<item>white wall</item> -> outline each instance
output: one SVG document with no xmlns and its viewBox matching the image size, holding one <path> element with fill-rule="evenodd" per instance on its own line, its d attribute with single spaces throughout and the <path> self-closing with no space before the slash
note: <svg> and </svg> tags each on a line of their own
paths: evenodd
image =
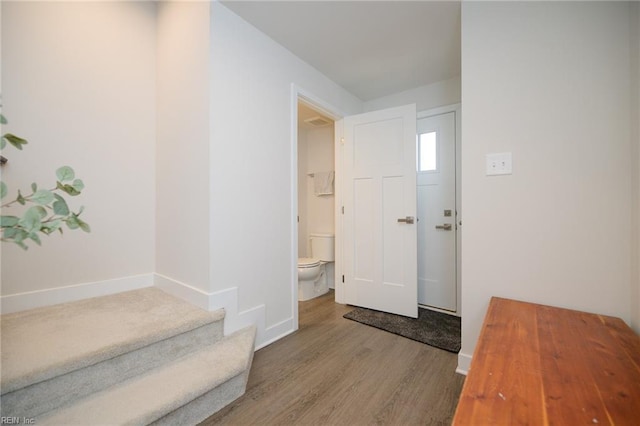
<svg viewBox="0 0 640 426">
<path fill-rule="evenodd" d="M 630 322 L 631 266 L 632 227 L 632 193 L 631 174 L 638 157 L 631 159 L 630 128 L 630 48 L 629 3 L 523 3 L 491 3 L 469 2 L 462 5 L 462 203 L 464 207 L 462 253 L 462 296 L 463 320 L 461 367 L 473 352 L 490 296 L 500 296 L 616 316 Z M 513 176 L 485 177 L 485 153 L 513 152 Z"/>
<path fill-rule="evenodd" d="M 177 282 L 207 293 L 210 289 L 209 274 L 209 119 L 209 83 L 210 75 L 209 52 L 210 6 L 208 2 L 159 2 L 158 7 L 157 118 L 157 136 L 156 261 L 157 283 L 160 287 Z"/>
<path fill-rule="evenodd" d="M 309 233 L 335 233 L 335 194 L 318 196 L 314 192 L 314 178 L 308 175 L 318 172 L 335 171 L 334 136 L 334 124 L 313 129 L 301 129 L 298 133 L 298 177 L 299 215 L 300 215 L 298 247 L 299 257 L 306 257 L 310 254 Z"/>
<path fill-rule="evenodd" d="M 210 193 L 211 289 L 219 292 L 236 286 L 240 312 L 262 306 L 266 313 L 265 334 L 258 336 L 258 345 L 271 338 L 281 330 L 291 331 L 293 324 L 292 286 L 297 283 L 296 252 L 291 249 L 295 242 L 293 216 L 296 210 L 294 190 L 296 186 L 295 149 L 292 145 L 296 131 L 296 123 L 290 122 L 297 104 L 291 97 L 293 83 L 346 113 L 361 112 L 361 102 L 298 58 L 218 3 L 212 3 L 211 40 L 212 77 L 211 84 L 211 144 L 210 148 L 211 184 Z"/>
<path fill-rule="evenodd" d="M 297 148 L 298 166 L 298 177 L 297 181 L 298 193 L 298 257 L 307 257 L 307 242 L 308 238 L 307 221 L 307 195 L 308 163 L 308 150 L 307 131 L 298 125 L 298 144 Z"/>
<path fill-rule="evenodd" d="M 439 107 L 460 103 L 461 97 L 461 80 L 459 76 L 450 79 L 423 86 L 369 101 L 365 102 L 364 107 L 365 111 L 371 111 L 415 103 L 418 112 Z"/>
<path fill-rule="evenodd" d="M 333 234 L 335 231 L 335 198 L 334 194 L 317 196 L 314 192 L 314 178 L 307 176 L 305 182 L 307 189 L 307 227 L 309 234 L 314 233 L 328 233 Z M 307 173 L 335 171 L 334 136 L 334 125 L 328 125 L 323 127 L 307 131 L 308 153 L 308 160 L 307 161 L 308 169 Z"/>
<path fill-rule="evenodd" d="M 82 195 L 72 202 L 74 207 L 86 206 L 83 219 L 91 225 L 91 234 L 76 231 L 44 238 L 42 247 L 33 247 L 26 252 L 10 244 L 2 243 L 2 284 L 3 306 L 7 297 L 42 292 L 46 296 L 51 289 L 78 284 L 106 283 L 107 292 L 122 289 L 108 280 L 130 280 L 140 286 L 139 274 L 144 275 L 143 285 L 151 285 L 150 276 L 154 269 L 155 187 L 155 5 L 144 2 L 2 2 L 2 60 L 3 112 L 11 122 L 2 131 L 15 133 L 29 139 L 29 144 L 22 153 L 8 148 L 4 153 L 10 161 L 3 169 L 3 178 L 11 188 L 28 192 L 31 181 L 55 187 L 55 169 L 62 165 L 71 165 L 86 185 Z M 10 214 L 11 209 L 4 209 L 3 214 Z"/>
<path fill-rule="evenodd" d="M 632 312 L 631 323 L 635 331 L 640 334 L 640 5 L 637 1 L 631 4 L 630 20 L 631 30 L 631 75 L 632 89 L 631 94 L 632 98 L 631 115 L 632 126 L 631 130 L 632 140 L 632 146 L 635 150 L 635 154 L 630 158 L 635 158 L 634 179 L 635 197 L 632 197 L 635 222 L 632 228 L 632 235 L 637 236 L 634 240 L 632 255 L 633 278 L 632 283 L 631 312 Z"/>
</svg>

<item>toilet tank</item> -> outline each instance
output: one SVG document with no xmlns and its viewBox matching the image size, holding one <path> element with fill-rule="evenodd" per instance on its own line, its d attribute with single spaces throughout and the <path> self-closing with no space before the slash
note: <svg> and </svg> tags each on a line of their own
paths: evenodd
<svg viewBox="0 0 640 426">
<path fill-rule="evenodd" d="M 326 234 L 314 233 L 310 235 L 311 249 L 311 253 L 312 257 L 326 262 L 332 262 L 335 260 L 334 239 L 334 234 Z"/>
</svg>

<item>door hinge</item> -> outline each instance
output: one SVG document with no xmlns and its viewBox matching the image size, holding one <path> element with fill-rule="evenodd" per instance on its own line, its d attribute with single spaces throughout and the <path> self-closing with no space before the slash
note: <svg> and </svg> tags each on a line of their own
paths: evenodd
<svg viewBox="0 0 640 426">
<path fill-rule="evenodd" d="M 342 214 L 344 214 L 344 206 L 342 206 L 341 209 Z"/>
<path fill-rule="evenodd" d="M 345 281 L 345 278 L 343 274 L 342 276 L 342 283 L 346 282 Z"/>
</svg>

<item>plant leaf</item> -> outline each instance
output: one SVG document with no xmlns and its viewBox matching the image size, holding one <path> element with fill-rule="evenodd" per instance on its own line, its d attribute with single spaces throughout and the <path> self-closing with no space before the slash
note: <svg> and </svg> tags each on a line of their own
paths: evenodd
<svg viewBox="0 0 640 426">
<path fill-rule="evenodd" d="M 68 184 L 62 184 L 59 182 L 57 182 L 57 188 L 61 190 L 71 196 L 76 196 L 80 194 L 80 191 L 77 190 L 72 186 Z"/>
<path fill-rule="evenodd" d="M 16 232 L 13 238 L 16 243 L 21 243 L 28 235 L 28 234 L 25 230 L 21 229 L 16 229 Z"/>
<path fill-rule="evenodd" d="M 35 242 L 39 245 L 41 245 L 41 241 L 37 233 L 33 232 L 29 234 L 29 238 Z"/>
<path fill-rule="evenodd" d="M 47 205 L 53 201 L 54 200 L 54 196 L 52 192 L 48 190 L 38 190 L 31 196 L 31 200 L 36 203 L 42 205 Z"/>
<path fill-rule="evenodd" d="M 58 196 L 57 196 L 55 201 L 53 202 L 53 206 L 52 206 L 55 214 L 62 216 L 64 216 L 68 215 L 70 211 L 66 202 L 62 197 Z"/>
<path fill-rule="evenodd" d="M 0 216 L 0 227 L 5 228 L 9 227 L 13 227 L 17 225 L 19 221 L 19 218 L 15 216 Z"/>
<path fill-rule="evenodd" d="M 0 181 L 0 199 L 5 197 L 6 196 L 8 192 L 8 188 L 6 184 L 4 182 Z"/>
<path fill-rule="evenodd" d="M 18 196 L 16 200 L 19 204 L 24 205 L 25 205 L 26 201 L 24 197 L 22 195 L 19 189 L 18 192 Z"/>
<path fill-rule="evenodd" d="M 28 234 L 39 231 L 42 226 L 42 222 L 41 221 L 44 216 L 46 216 L 46 212 L 43 207 L 38 206 L 34 206 L 27 210 L 19 221 L 18 225 L 23 228 Z M 43 216 L 42 211 L 45 211 Z"/>
<path fill-rule="evenodd" d="M 74 171 L 71 167 L 67 166 L 59 167 L 56 171 L 56 175 L 58 179 L 60 182 L 64 182 L 73 180 L 75 176 L 75 172 Z"/>
<path fill-rule="evenodd" d="M 85 232 L 90 233 L 91 231 L 90 225 L 78 218 L 77 220 L 80 228 L 81 229 Z"/>
<path fill-rule="evenodd" d="M 33 193 L 37 192 L 37 184 L 35 183 L 33 183 L 32 182 L 31 187 Z"/>
<path fill-rule="evenodd" d="M 57 230 L 61 230 L 62 221 L 61 219 L 57 219 L 45 224 L 45 228 L 44 226 L 43 231 L 44 232 L 46 228 L 46 234 L 49 234 Z"/>
<path fill-rule="evenodd" d="M 3 125 L 8 123 L 7 119 L 3 116 L 5 115 L 0 114 L 0 124 L 2 124 Z"/>
<path fill-rule="evenodd" d="M 78 218 L 74 215 L 73 214 L 65 220 L 66 223 L 69 229 L 73 230 L 79 228 Z"/>
<path fill-rule="evenodd" d="M 16 228 L 6 228 L 4 229 L 3 230 L 3 238 L 8 239 L 13 239 L 16 235 L 18 233 L 18 229 Z"/>
<path fill-rule="evenodd" d="M 71 186 L 80 193 L 84 188 L 84 184 L 82 180 L 80 179 L 75 179 L 72 184 Z"/>
<path fill-rule="evenodd" d="M 4 138 L 0 138 L 0 150 L 4 149 L 6 146 L 6 140 Z"/>
<path fill-rule="evenodd" d="M 24 139 L 10 133 L 8 133 L 3 135 L 3 139 L 5 140 L 17 149 L 22 151 L 22 145 L 24 145 L 28 143 L 28 141 Z"/>
</svg>

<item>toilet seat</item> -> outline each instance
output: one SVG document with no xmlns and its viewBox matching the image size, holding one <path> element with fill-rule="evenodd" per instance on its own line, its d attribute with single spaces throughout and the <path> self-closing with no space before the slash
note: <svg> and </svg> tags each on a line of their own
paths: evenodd
<svg viewBox="0 0 640 426">
<path fill-rule="evenodd" d="M 312 268 L 320 265 L 321 264 L 320 260 L 313 258 L 299 258 L 298 261 L 298 268 Z"/>
</svg>

